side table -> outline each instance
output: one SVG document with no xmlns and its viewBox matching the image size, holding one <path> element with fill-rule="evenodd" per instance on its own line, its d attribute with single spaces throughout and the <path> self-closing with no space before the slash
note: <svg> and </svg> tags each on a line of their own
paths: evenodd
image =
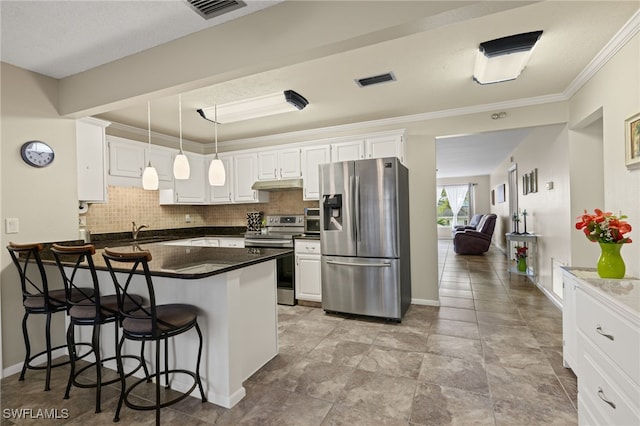
<svg viewBox="0 0 640 426">
<path fill-rule="evenodd" d="M 534 283 L 535 279 L 537 267 L 536 258 L 537 260 L 537 235 L 529 233 L 525 234 L 510 233 L 506 233 L 507 252 L 510 260 L 507 267 L 510 277 L 512 272 L 513 273 L 530 277 Z M 517 245 L 527 247 L 527 255 L 526 260 L 527 266 L 526 271 L 519 271 L 517 267 L 517 260 L 515 257 Z"/>
</svg>

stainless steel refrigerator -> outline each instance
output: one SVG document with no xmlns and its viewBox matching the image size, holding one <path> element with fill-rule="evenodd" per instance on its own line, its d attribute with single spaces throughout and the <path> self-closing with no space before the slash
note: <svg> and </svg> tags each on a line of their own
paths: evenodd
<svg viewBox="0 0 640 426">
<path fill-rule="evenodd" d="M 324 164 L 320 166 L 320 190 L 322 307 L 325 311 L 348 313 L 386 318 L 400 321 L 411 301 L 408 171 L 396 158 L 381 158 Z"/>
</svg>

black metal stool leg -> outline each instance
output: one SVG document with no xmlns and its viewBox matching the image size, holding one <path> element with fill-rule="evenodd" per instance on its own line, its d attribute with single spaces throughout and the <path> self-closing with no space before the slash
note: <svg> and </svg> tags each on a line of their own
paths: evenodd
<svg viewBox="0 0 640 426">
<path fill-rule="evenodd" d="M 46 322 L 46 348 L 47 352 L 46 355 L 47 359 L 46 372 L 46 376 L 45 391 L 50 391 L 50 380 L 52 359 L 51 348 L 51 335 L 50 331 L 51 321 L 51 312 L 48 312 Z"/>
<path fill-rule="evenodd" d="M 156 400 L 155 398 L 156 406 L 156 425 L 159 426 L 160 424 L 160 366 L 159 368 L 160 360 L 160 351 L 161 339 L 156 340 L 156 354 L 155 352 L 156 358 Z M 166 346 L 166 340 L 165 343 Z"/>
<path fill-rule="evenodd" d="M 95 413 L 101 413 L 100 403 L 102 382 L 102 362 L 100 352 L 100 324 L 98 323 L 93 325 L 92 342 L 92 349 L 94 353 L 96 369 L 96 406 Z"/>
<path fill-rule="evenodd" d="M 126 381 L 125 376 L 121 353 L 125 338 L 123 335 L 120 341 L 116 347 L 116 357 L 118 373 L 120 378 L 121 387 L 119 400 L 117 406 L 113 421 L 118 423 L 119 419 L 119 416 L 125 396 Z"/>
<path fill-rule="evenodd" d="M 70 360 L 70 372 L 66 390 L 65 392 L 64 399 L 69 399 L 70 395 L 70 391 L 73 381 L 75 377 L 75 365 L 76 355 L 74 333 L 74 325 L 72 320 L 68 327 L 67 334 L 67 344 Z"/>
<path fill-rule="evenodd" d="M 30 345 L 28 334 L 27 325 L 27 320 L 30 313 L 26 312 L 23 318 L 22 325 L 23 336 L 25 343 L 25 348 L 26 352 L 25 359 L 19 378 L 19 381 L 23 381 L 27 367 L 28 367 L 31 350 Z"/>
<path fill-rule="evenodd" d="M 165 355 L 164 353 L 165 363 L 165 388 L 168 389 L 170 388 L 169 379 L 169 374 L 168 353 L 168 339 L 165 339 L 164 341 Z"/>
<path fill-rule="evenodd" d="M 196 380 L 198 384 L 200 390 L 203 403 L 207 401 L 200 376 L 200 368 L 201 360 L 203 345 L 203 337 L 199 326 L 196 321 L 195 327 L 199 337 L 199 347 L 196 368 Z"/>
</svg>

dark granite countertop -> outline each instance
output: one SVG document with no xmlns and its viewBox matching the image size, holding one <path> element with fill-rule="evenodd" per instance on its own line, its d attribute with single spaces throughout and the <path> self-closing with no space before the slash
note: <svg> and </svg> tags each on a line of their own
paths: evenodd
<svg viewBox="0 0 640 426">
<path fill-rule="evenodd" d="M 290 248 L 279 249 L 275 248 L 231 248 L 169 245 L 161 243 L 173 240 L 189 238 L 208 237 L 232 237 L 243 238 L 246 229 L 239 227 L 222 228 L 218 227 L 202 227 L 164 230 L 146 233 L 142 231 L 135 243 L 130 232 L 93 235 L 91 244 L 96 247 L 96 255 L 92 258 L 97 270 L 107 270 L 102 254 L 104 248 L 107 247 L 114 251 L 130 252 L 140 250 L 148 250 L 152 256 L 149 266 L 152 275 L 183 279 L 199 279 L 227 272 L 285 256 L 293 252 Z M 49 250 L 50 244 L 45 244 L 41 255 L 44 262 L 48 264 L 54 263 L 53 257 Z M 82 240 L 59 242 L 63 245 L 84 245 Z"/>
</svg>

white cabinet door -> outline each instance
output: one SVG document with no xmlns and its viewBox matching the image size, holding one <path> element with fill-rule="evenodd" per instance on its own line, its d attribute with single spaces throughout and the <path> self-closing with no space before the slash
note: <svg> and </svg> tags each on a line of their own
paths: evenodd
<svg viewBox="0 0 640 426">
<path fill-rule="evenodd" d="M 364 141 L 361 139 L 356 140 L 336 143 L 331 144 L 331 162 L 350 161 L 357 160 L 365 158 L 365 148 Z"/>
<path fill-rule="evenodd" d="M 78 200 L 92 202 L 107 202 L 107 191 L 105 167 L 105 129 L 110 123 L 99 120 L 91 119 L 76 121 L 77 174 L 77 180 Z"/>
<path fill-rule="evenodd" d="M 367 154 L 367 158 L 377 158 L 396 157 L 400 159 L 400 161 L 404 163 L 403 145 L 403 139 L 401 135 L 392 135 L 388 136 L 371 137 L 366 139 L 365 144 Z"/>
<path fill-rule="evenodd" d="M 110 136 L 107 138 L 109 147 L 109 175 L 123 177 L 141 177 L 145 166 L 145 152 L 144 145 L 136 142 L 129 141 L 125 139 Z"/>
<path fill-rule="evenodd" d="M 233 173 L 234 177 L 233 188 L 233 202 L 255 202 L 258 197 L 256 191 L 252 190 L 251 187 L 256 180 L 257 170 L 257 154 L 253 153 L 249 153 L 243 154 L 234 155 L 233 160 Z"/>
<path fill-rule="evenodd" d="M 291 149 L 268 151 L 258 153 L 258 180 L 271 180 L 287 178 L 296 178 L 301 176 L 300 157 L 300 148 L 293 148 Z"/>
<path fill-rule="evenodd" d="M 209 186 L 209 202 L 216 204 L 228 204 L 232 202 L 233 180 L 234 177 L 232 169 L 233 165 L 232 157 L 228 156 L 218 155 L 223 164 L 225 169 L 225 184 L 221 186 L 213 186 L 208 184 L 208 170 L 211 160 L 216 156 L 212 155 L 207 157 L 206 156 L 205 167 L 206 185 Z"/>
<path fill-rule="evenodd" d="M 297 178 L 301 176 L 300 152 L 300 148 L 292 148 L 278 151 L 278 177 L 286 179 L 291 178 Z"/>
<path fill-rule="evenodd" d="M 159 181 L 164 182 L 173 182 L 173 166 L 174 156 L 178 151 L 166 148 L 156 147 L 152 147 L 145 150 L 146 159 L 144 165 L 146 167 L 150 160 L 152 165 L 156 170 L 158 174 Z"/>
<path fill-rule="evenodd" d="M 204 156 L 199 154 L 189 153 L 185 153 L 188 159 L 190 168 L 190 178 L 185 180 L 175 178 L 174 183 L 176 202 L 182 204 L 197 204 L 205 202 L 205 179 Z"/>
<path fill-rule="evenodd" d="M 302 166 L 303 188 L 303 200 L 318 200 L 320 195 L 319 192 L 319 165 L 331 162 L 330 161 L 330 145 L 323 145 L 319 146 L 306 147 L 302 148 Z"/>
<path fill-rule="evenodd" d="M 300 254 L 296 256 L 295 280 L 296 292 L 296 298 L 303 300 L 321 302 L 321 255 Z"/>
</svg>

